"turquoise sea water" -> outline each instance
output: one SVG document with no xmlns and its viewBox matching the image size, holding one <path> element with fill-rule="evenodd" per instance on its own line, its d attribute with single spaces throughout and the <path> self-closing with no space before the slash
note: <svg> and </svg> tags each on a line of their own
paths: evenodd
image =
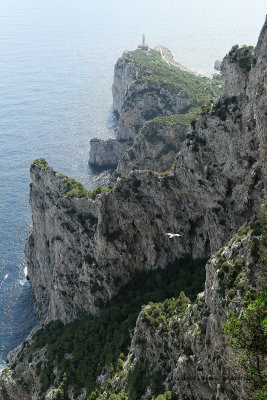
<svg viewBox="0 0 267 400">
<path fill-rule="evenodd" d="M 144 32 L 151 47 L 161 44 L 171 49 L 176 59 L 193 70 L 208 74 L 213 73 L 214 59 L 221 59 L 230 49 L 233 44 L 255 44 L 265 17 L 266 5 L 264 0 L 228 0 L 220 1 L 176 0 L 154 1 L 99 0 L 95 2 L 88 0 L 0 0 L 0 302 L 0 367 L 4 365 L 7 352 L 21 342 L 37 321 L 30 285 L 25 278 L 25 261 L 23 253 L 25 239 L 31 225 L 31 217 L 28 202 L 29 168 L 34 158 L 45 157 L 50 164 L 63 173 L 79 180 L 89 188 L 95 186 L 95 178 L 88 164 L 89 140 L 95 136 L 103 138 L 114 136 L 111 89 L 114 63 L 125 49 L 135 49 Z"/>
</svg>

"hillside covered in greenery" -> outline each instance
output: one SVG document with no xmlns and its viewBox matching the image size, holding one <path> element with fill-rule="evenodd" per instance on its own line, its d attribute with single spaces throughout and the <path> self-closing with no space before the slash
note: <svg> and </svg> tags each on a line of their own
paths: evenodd
<svg viewBox="0 0 267 400">
<path fill-rule="evenodd" d="M 221 75 L 215 74 L 212 78 L 195 74 L 165 61 L 162 57 L 160 52 L 155 50 L 151 50 L 147 53 L 140 50 L 136 50 L 131 52 L 127 52 L 125 56 L 126 62 L 134 62 L 138 67 L 138 77 L 137 82 L 145 82 L 158 85 L 163 88 L 175 93 L 179 93 L 183 91 L 187 93 L 192 101 L 191 107 L 180 114 L 176 114 L 169 116 L 157 117 L 153 119 L 153 123 L 159 123 L 167 125 L 171 125 L 178 124 L 187 125 L 199 115 L 201 111 L 201 107 L 208 103 L 213 99 L 221 95 L 222 83 Z"/>
</svg>

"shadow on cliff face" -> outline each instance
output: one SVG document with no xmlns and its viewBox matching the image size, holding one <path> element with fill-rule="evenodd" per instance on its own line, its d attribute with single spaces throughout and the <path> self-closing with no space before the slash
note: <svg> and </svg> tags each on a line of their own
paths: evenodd
<svg viewBox="0 0 267 400">
<path fill-rule="evenodd" d="M 114 172 L 116 168 L 114 166 L 110 166 L 110 168 L 107 164 L 107 166 L 98 166 L 92 165 L 88 163 L 90 172 L 94 175 L 100 175 L 100 176 L 104 174 L 110 173 L 110 175 Z"/>
<path fill-rule="evenodd" d="M 33 348 L 43 347 L 48 344 L 47 353 L 47 363 L 38 366 L 43 392 L 54 382 L 53 367 L 55 362 L 59 367 L 61 381 L 65 372 L 69 384 L 74 386 L 74 395 L 78 396 L 82 387 L 87 387 L 87 394 L 96 387 L 96 378 L 103 372 L 103 368 L 112 368 L 116 366 L 122 353 L 126 353 L 130 344 L 131 334 L 135 326 L 138 315 L 143 305 L 153 302 L 161 302 L 168 298 L 178 298 L 180 291 L 184 290 L 186 295 L 193 301 L 197 294 L 204 289 L 205 271 L 205 259 L 196 260 L 186 257 L 171 264 L 165 269 L 144 273 L 140 273 L 125 286 L 110 302 L 98 316 L 83 314 L 80 319 L 64 326 L 60 321 L 52 321 L 44 328 L 37 332 Z M 63 356 L 67 353 L 73 356 L 67 359 Z"/>
</svg>

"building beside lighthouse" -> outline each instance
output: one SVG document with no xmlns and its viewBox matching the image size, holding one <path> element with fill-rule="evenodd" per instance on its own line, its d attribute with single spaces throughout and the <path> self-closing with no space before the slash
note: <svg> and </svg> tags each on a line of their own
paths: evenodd
<svg viewBox="0 0 267 400">
<path fill-rule="evenodd" d="M 138 45 L 138 49 L 140 49 L 144 51 L 148 51 L 149 49 L 149 45 L 145 43 L 145 36 L 143 33 L 142 40 L 142 44 L 140 44 Z"/>
</svg>

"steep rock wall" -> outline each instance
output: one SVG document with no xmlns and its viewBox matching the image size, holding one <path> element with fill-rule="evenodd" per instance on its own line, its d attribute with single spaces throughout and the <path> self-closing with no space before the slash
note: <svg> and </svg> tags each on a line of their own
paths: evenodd
<svg viewBox="0 0 267 400">
<path fill-rule="evenodd" d="M 157 116 L 164 115 L 169 115 L 177 113 L 187 108 L 193 103 L 186 92 L 182 90 L 178 92 L 162 87 L 158 84 L 147 82 L 137 82 L 130 87 L 126 94 L 120 116 L 118 130 L 118 139 L 134 139 L 139 130 L 141 129 L 145 122 L 151 120 Z"/>
<path fill-rule="evenodd" d="M 104 166 L 110 167 L 117 166 L 121 156 L 131 145 L 132 141 L 121 141 L 114 139 L 103 140 L 95 138 L 90 141 L 90 151 L 89 155 L 90 159 L 90 164 L 93 166 L 105 167 Z"/>
<path fill-rule="evenodd" d="M 174 125 L 170 126 L 162 124 L 151 122 L 146 123 L 137 136 L 133 144 L 122 156 L 119 161 L 113 178 L 128 175 L 130 171 L 138 169 L 143 170 L 150 169 L 159 172 L 164 172 L 168 170 L 174 162 L 176 154 L 180 150 L 182 142 L 185 140 L 186 134 L 188 127 L 184 125 Z"/>
<path fill-rule="evenodd" d="M 127 92 L 130 87 L 138 77 L 138 71 L 134 63 L 128 63 L 127 53 L 126 51 L 120 59 L 117 62 L 114 69 L 114 81 L 112 87 L 113 101 L 113 105 L 114 111 L 120 114 L 124 102 L 124 98 Z"/>
</svg>

